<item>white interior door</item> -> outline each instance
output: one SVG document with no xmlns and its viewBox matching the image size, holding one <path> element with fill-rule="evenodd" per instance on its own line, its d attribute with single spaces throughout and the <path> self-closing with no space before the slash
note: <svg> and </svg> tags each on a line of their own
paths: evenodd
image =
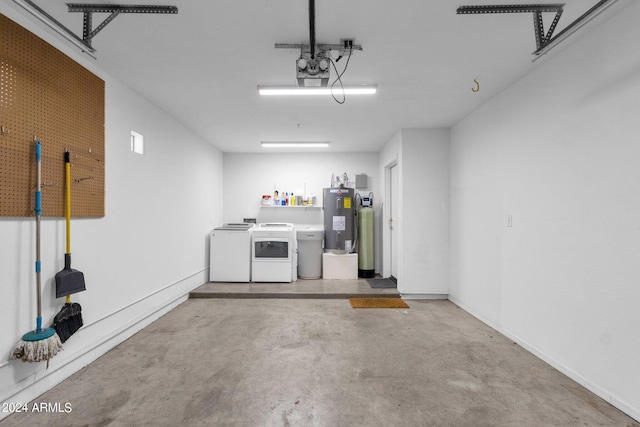
<svg viewBox="0 0 640 427">
<path fill-rule="evenodd" d="M 399 219 L 398 212 L 399 208 L 398 169 L 397 164 L 393 164 L 390 168 L 390 176 L 389 189 L 390 193 L 389 204 L 389 219 L 388 223 L 390 240 L 390 270 L 392 279 L 396 279 L 398 276 L 397 267 L 398 269 L 398 241 Z"/>
</svg>

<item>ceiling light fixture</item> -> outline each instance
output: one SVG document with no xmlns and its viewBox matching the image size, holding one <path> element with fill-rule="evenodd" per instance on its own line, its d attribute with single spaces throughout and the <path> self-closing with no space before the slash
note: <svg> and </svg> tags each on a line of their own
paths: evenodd
<svg viewBox="0 0 640 427">
<path fill-rule="evenodd" d="M 291 141 L 292 142 L 284 141 L 262 141 L 261 146 L 265 148 L 324 148 L 329 147 L 329 141 L 301 141 L 297 142 Z"/>
<path fill-rule="evenodd" d="M 258 91 L 260 95 L 267 96 L 293 96 L 310 95 L 314 96 L 321 95 L 332 95 L 332 88 L 326 87 L 309 87 L 287 86 L 258 86 Z M 376 94 L 377 90 L 377 85 L 367 85 L 365 86 L 351 86 L 338 89 L 333 89 L 336 93 L 342 93 L 352 95 L 369 95 Z"/>
</svg>

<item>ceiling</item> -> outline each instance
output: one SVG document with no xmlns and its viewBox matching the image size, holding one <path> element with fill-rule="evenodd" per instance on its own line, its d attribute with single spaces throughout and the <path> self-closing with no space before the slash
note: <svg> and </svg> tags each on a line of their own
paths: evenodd
<svg viewBox="0 0 640 427">
<path fill-rule="evenodd" d="M 532 62 L 536 48 L 532 13 L 457 15 L 455 10 L 462 5 L 527 4 L 532 2 L 478 0 L 348 0 L 316 0 L 316 43 L 339 44 L 341 38 L 353 38 L 364 50 L 354 52 L 342 79 L 344 84 L 378 84 L 378 93 L 373 96 L 347 96 L 344 104 L 339 104 L 330 97 L 259 97 L 257 85 L 295 85 L 295 62 L 301 52 L 297 49 L 275 49 L 275 43 L 309 43 L 309 5 L 307 0 L 178 0 L 88 1 L 82 3 L 176 5 L 180 12 L 175 15 L 143 14 L 120 14 L 93 39 L 97 65 L 175 118 L 224 152 L 265 152 L 259 141 L 330 141 L 330 152 L 356 152 L 379 151 L 400 128 L 428 128 L 449 127 L 509 86 L 544 63 L 547 58 Z M 82 13 L 69 13 L 63 0 L 32 0 L 77 35 L 82 36 Z M 554 35 L 596 4 L 596 0 L 566 0 L 563 14 Z M 552 22 L 553 14 L 544 13 L 545 32 Z M 107 15 L 94 13 L 93 21 L 95 28 Z M 344 58 L 336 64 L 341 71 L 346 62 Z"/>
</svg>

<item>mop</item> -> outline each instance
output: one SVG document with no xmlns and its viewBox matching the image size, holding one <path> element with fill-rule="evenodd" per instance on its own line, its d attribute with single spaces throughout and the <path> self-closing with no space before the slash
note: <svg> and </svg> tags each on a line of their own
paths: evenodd
<svg viewBox="0 0 640 427">
<path fill-rule="evenodd" d="M 36 239 L 36 261 L 35 265 L 36 277 L 37 310 L 36 329 L 27 333 L 22 336 L 22 340 L 17 344 L 11 354 L 10 359 L 20 359 L 25 362 L 34 362 L 47 361 L 47 367 L 50 358 L 56 355 L 62 348 L 62 343 L 56 332 L 53 328 L 42 329 L 41 304 L 41 273 L 40 250 L 40 220 L 42 209 L 41 180 L 41 163 L 42 153 L 40 141 L 36 141 L 35 146 L 37 173 L 37 187 L 35 195 Z"/>
<path fill-rule="evenodd" d="M 86 290 L 84 276 L 82 272 L 71 268 L 70 222 L 71 218 L 71 184 L 70 161 L 70 154 L 67 150 L 64 157 L 65 159 L 65 208 L 66 230 L 66 248 L 64 269 L 58 272 L 55 277 L 56 287 L 56 297 L 66 296 L 66 303 L 55 317 L 52 326 L 53 327 L 63 343 L 83 326 L 82 311 L 80 304 L 71 302 L 71 294 Z"/>
</svg>

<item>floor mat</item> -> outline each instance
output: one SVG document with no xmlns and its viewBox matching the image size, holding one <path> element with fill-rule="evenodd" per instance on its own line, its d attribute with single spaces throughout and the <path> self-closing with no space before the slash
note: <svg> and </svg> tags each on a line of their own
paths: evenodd
<svg viewBox="0 0 640 427">
<path fill-rule="evenodd" d="M 354 308 L 410 308 L 401 298 L 350 298 L 349 301 L 353 309 Z"/>
<path fill-rule="evenodd" d="M 371 279 L 366 279 L 367 282 L 371 288 L 397 288 L 397 283 L 392 280 L 388 278 L 369 278 Z"/>
</svg>

